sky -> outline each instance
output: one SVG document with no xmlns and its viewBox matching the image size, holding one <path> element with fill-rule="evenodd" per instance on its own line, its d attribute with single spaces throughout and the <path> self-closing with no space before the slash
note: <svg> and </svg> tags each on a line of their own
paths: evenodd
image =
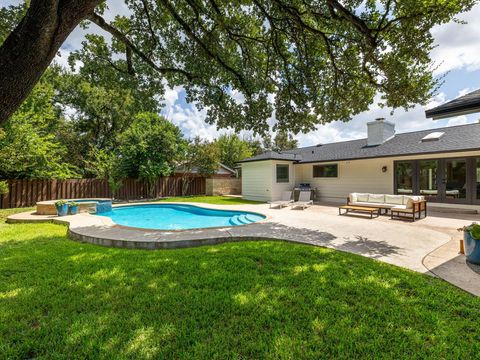
<svg viewBox="0 0 480 360">
<path fill-rule="evenodd" d="M 375 103 L 370 106 L 369 110 L 356 116 L 349 122 L 335 122 L 317 127 L 317 130 L 304 134 L 296 134 L 300 146 L 307 146 L 362 138 L 366 137 L 367 128 L 366 123 L 376 118 L 383 117 L 395 123 L 397 133 L 473 123 L 479 121 L 480 114 L 461 116 L 443 120 L 433 120 L 425 118 L 425 110 L 453 99 L 470 91 L 480 88 L 480 4 L 474 7 L 470 12 L 458 15 L 458 19 L 467 24 L 451 22 L 434 28 L 433 33 L 437 47 L 431 53 L 432 61 L 438 66 L 435 72 L 435 76 L 443 76 L 443 84 L 440 88 L 437 95 L 425 107 L 418 105 L 408 111 L 401 109 L 395 109 L 394 114 L 390 115 L 392 108 L 381 108 Z M 231 132 L 231 130 L 217 130 L 215 125 L 209 125 L 204 122 L 206 112 L 197 110 L 194 105 L 185 103 L 185 94 L 181 87 L 166 90 L 162 114 L 175 124 L 179 126 L 187 137 L 199 136 L 206 139 L 211 140 L 223 133 Z M 68 54 L 72 51 L 80 47 L 86 31 L 77 27 L 62 46 L 56 59 L 61 64 L 67 64 Z M 107 0 L 109 8 L 105 15 L 107 20 L 112 19 L 115 14 L 127 14 L 128 10 L 123 1 Z M 105 33 L 92 24 L 87 32 Z M 7 0 L 5 5 L 18 4 L 21 0 Z"/>
</svg>

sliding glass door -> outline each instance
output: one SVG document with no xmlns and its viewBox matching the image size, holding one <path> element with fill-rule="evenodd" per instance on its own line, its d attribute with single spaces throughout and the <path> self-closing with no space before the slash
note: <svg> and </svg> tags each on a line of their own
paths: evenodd
<svg viewBox="0 0 480 360">
<path fill-rule="evenodd" d="M 480 157 L 465 157 L 463 158 L 431 159 L 420 160 L 400 161 L 395 161 L 395 193 L 409 195 L 410 194 L 421 195 L 425 197 L 427 201 L 451 203 L 474 204 L 480 204 Z"/>
<path fill-rule="evenodd" d="M 475 199 L 477 203 L 480 203 L 480 158 L 476 158 L 478 159 L 475 159 L 475 172 L 474 177 L 475 195 L 476 193 Z"/>
<path fill-rule="evenodd" d="M 443 184 L 445 185 L 444 196 L 444 200 L 447 202 L 466 202 L 468 193 L 467 184 L 467 159 L 463 158 L 464 159 L 449 159 L 445 160 Z"/>
<path fill-rule="evenodd" d="M 413 186 L 414 184 L 414 179 L 413 179 L 415 167 L 414 166 L 414 162 L 410 161 L 404 162 L 398 162 L 396 165 L 396 193 L 399 194 L 405 194 L 403 195 L 413 194 L 414 190 Z"/>
<path fill-rule="evenodd" d="M 424 196 L 427 201 L 433 201 L 438 200 L 439 195 L 438 190 L 437 178 L 438 162 L 437 160 L 422 160 L 418 161 L 419 183 L 419 193 Z"/>
</svg>

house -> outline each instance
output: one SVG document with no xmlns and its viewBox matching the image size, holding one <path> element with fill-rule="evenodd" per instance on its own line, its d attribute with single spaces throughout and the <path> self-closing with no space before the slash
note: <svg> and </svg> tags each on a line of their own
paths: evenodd
<svg viewBox="0 0 480 360">
<path fill-rule="evenodd" d="M 228 167 L 225 165 L 220 163 L 215 173 L 210 177 L 217 178 L 226 178 L 237 177 L 237 171 Z M 187 173 L 184 172 L 183 168 L 180 166 L 175 169 L 175 175 L 177 176 L 181 176 L 186 174 L 191 175 L 193 176 L 198 175 L 198 171 L 195 167 L 190 171 Z"/>
<path fill-rule="evenodd" d="M 474 124 L 396 134 L 395 124 L 382 118 L 368 123 L 368 137 L 364 139 L 311 146 L 280 152 L 267 152 L 241 161 L 242 175 L 242 194 L 246 199 L 266 201 L 280 198 L 282 191 L 294 189 L 304 182 L 316 189 L 316 200 L 344 203 L 349 193 L 354 192 L 398 194 L 421 194 L 430 202 L 436 202 L 439 207 L 459 207 L 480 209 L 480 124 Z"/>
</svg>

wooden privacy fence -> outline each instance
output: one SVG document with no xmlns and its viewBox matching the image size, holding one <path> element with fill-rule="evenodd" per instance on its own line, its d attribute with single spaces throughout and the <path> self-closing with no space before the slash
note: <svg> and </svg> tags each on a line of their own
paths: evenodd
<svg viewBox="0 0 480 360">
<path fill-rule="evenodd" d="M 21 179 L 19 180 L 7 180 L 9 187 L 9 193 L 2 199 L 0 195 L 0 209 L 7 208 L 34 206 L 38 201 L 62 199 L 89 198 L 108 198 L 112 197 L 107 181 L 102 179 L 82 179 L 60 180 Z M 204 195 L 206 191 L 205 178 L 201 177 L 194 177 L 189 179 L 190 183 L 185 194 L 182 194 L 184 179 L 177 176 L 159 178 L 155 183 L 153 187 L 153 195 L 149 194 L 149 188 L 146 181 L 138 179 L 126 179 L 122 182 L 122 186 L 117 192 L 115 198 L 123 200 L 139 200 L 153 197 L 158 198 L 168 196 L 197 195 Z"/>
</svg>

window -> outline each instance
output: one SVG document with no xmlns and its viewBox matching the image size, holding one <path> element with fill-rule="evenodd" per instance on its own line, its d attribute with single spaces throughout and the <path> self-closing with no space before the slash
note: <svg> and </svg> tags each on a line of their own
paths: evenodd
<svg viewBox="0 0 480 360">
<path fill-rule="evenodd" d="M 330 177 L 338 177 L 338 165 L 336 164 L 331 164 L 329 165 L 314 165 L 313 168 L 313 177 L 315 178 Z"/>
<path fill-rule="evenodd" d="M 287 163 L 286 165 L 282 164 L 277 164 L 276 167 L 276 182 L 279 183 L 288 183 L 289 181 L 289 166 Z"/>
</svg>

